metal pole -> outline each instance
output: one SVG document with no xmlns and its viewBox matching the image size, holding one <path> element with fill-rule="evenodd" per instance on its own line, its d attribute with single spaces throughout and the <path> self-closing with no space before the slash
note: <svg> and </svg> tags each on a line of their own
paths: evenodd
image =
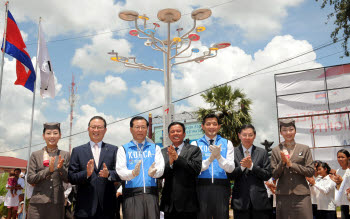
<svg viewBox="0 0 350 219">
<path fill-rule="evenodd" d="M 4 32 L 3 45 L 2 60 L 1 64 L 0 81 L 0 102 L 1 100 L 1 95 L 2 83 L 3 73 L 4 61 L 4 57 L 6 46 L 6 39 L 7 27 L 8 11 L 8 2 L 9 4 L 8 0 L 5 4 L 5 25 Z"/>
<path fill-rule="evenodd" d="M 28 170 L 30 157 L 31 151 L 32 142 L 32 138 L 33 132 L 32 134 L 33 128 L 34 113 L 35 99 L 36 89 L 37 77 L 38 79 L 37 75 L 36 75 L 36 79 L 34 83 L 33 95 L 32 108 L 32 112 L 30 130 L 30 134 L 28 151 L 27 158 L 27 173 L 28 175 Z M 40 31 L 41 16 L 39 19 L 38 32 L 37 53 L 35 69 L 35 74 L 38 74 L 37 73 L 38 64 L 39 46 L 39 41 Z M 28 185 L 27 181 L 27 177 L 25 177 L 25 199 L 23 200 L 26 200 L 27 196 L 27 192 L 26 192 Z M 24 202 L 24 209 L 26 209 L 26 202 Z M 26 213 L 24 210 L 24 218 L 26 217 Z"/>
</svg>

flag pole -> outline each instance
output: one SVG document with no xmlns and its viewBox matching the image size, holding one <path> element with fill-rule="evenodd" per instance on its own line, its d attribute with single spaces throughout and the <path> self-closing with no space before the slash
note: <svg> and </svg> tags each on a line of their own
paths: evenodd
<svg viewBox="0 0 350 219">
<path fill-rule="evenodd" d="M 38 33 L 37 52 L 35 69 L 36 77 L 36 79 L 34 83 L 33 97 L 32 106 L 32 114 L 31 119 L 30 132 L 29 145 L 27 157 L 27 174 L 28 172 L 29 162 L 30 158 L 32 142 L 33 129 L 34 111 L 35 102 L 36 86 L 38 78 L 37 70 L 38 66 L 38 62 L 39 46 L 39 41 L 40 29 L 41 17 L 39 18 Z M 25 179 L 25 199 L 23 200 L 26 200 L 27 196 L 27 191 L 26 191 L 28 187 L 27 184 L 28 184 L 27 180 L 27 176 Z M 26 218 L 26 211 L 24 210 L 24 218 Z M 24 209 L 27 209 L 26 208 L 26 202 L 24 202 Z"/>
<path fill-rule="evenodd" d="M 7 1 L 5 4 L 5 21 L 4 34 L 3 43 L 2 60 L 1 64 L 0 81 L 0 102 L 1 100 L 1 94 L 2 84 L 3 72 L 4 62 L 4 58 L 6 46 L 6 37 L 7 27 L 8 11 L 8 6 L 9 2 Z"/>
</svg>

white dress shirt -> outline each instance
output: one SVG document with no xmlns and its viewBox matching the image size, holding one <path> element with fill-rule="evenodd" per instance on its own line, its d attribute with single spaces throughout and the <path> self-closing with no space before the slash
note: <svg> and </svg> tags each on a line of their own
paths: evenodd
<svg viewBox="0 0 350 219">
<path fill-rule="evenodd" d="M 127 161 L 125 152 L 124 148 L 120 147 L 117 153 L 116 170 L 117 173 L 122 180 L 126 180 L 129 181 L 136 177 L 132 174 L 133 169 L 129 170 L 127 167 Z M 163 175 L 164 169 L 164 160 L 161 151 L 160 147 L 156 144 L 155 163 L 155 167 L 157 170 L 153 178 L 158 178 Z M 138 141 L 133 140 L 133 142 L 137 145 L 138 145 Z M 146 144 L 143 140 L 142 145 Z"/>
<path fill-rule="evenodd" d="M 221 156 L 218 160 L 219 166 L 227 172 L 229 173 L 233 172 L 234 168 L 235 168 L 234 159 L 234 148 L 232 143 L 229 139 L 227 145 L 227 151 L 226 158 L 225 158 Z M 202 172 L 208 169 L 211 163 L 209 160 L 209 158 L 206 158 L 208 159 L 202 161 L 202 165 L 201 172 Z M 205 138 L 209 145 L 209 140 L 211 140 L 210 138 L 205 135 Z M 197 142 L 195 141 L 194 141 L 190 144 L 197 146 Z M 216 141 L 217 136 L 215 136 L 212 140 Z"/>
<path fill-rule="evenodd" d="M 314 187 L 317 189 L 318 189 L 317 198 L 317 209 L 319 210 L 323 210 L 334 211 L 335 209 L 334 196 L 334 192 L 336 184 L 335 182 L 330 179 L 329 175 L 327 175 L 319 180 L 319 181 L 315 183 Z"/>
<path fill-rule="evenodd" d="M 310 191 L 311 195 L 311 200 L 312 204 L 317 204 L 317 196 L 319 192 L 319 190 L 313 186 L 309 184 Z M 320 176 L 316 176 L 318 177 L 313 176 L 313 177 L 315 180 L 315 184 L 323 178 Z"/>
<path fill-rule="evenodd" d="M 243 153 L 244 157 L 247 157 L 246 151 L 250 151 L 249 152 L 250 157 L 252 154 L 252 149 L 253 145 L 250 146 L 249 149 L 246 149 L 242 144 L 241 146 L 243 149 Z M 246 167 L 241 166 L 241 170 L 243 171 L 247 168 Z M 253 162 L 250 168 L 247 169 L 252 170 L 253 166 Z"/>
<path fill-rule="evenodd" d="M 98 163 L 95 162 L 99 160 L 99 156 L 97 159 L 95 156 L 95 145 L 96 143 L 92 141 L 90 141 L 90 144 L 91 148 L 95 163 L 95 165 L 98 169 Z M 98 154 L 100 155 L 102 145 L 102 141 L 101 141 L 97 143 L 98 147 Z"/>
</svg>

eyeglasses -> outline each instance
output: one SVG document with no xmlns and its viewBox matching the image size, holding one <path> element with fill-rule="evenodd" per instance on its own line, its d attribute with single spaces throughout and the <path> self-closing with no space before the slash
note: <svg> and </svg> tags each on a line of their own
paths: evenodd
<svg viewBox="0 0 350 219">
<path fill-rule="evenodd" d="M 244 138 L 252 138 L 255 136 L 252 134 L 242 134 L 241 136 Z"/>
<path fill-rule="evenodd" d="M 133 128 L 136 130 L 141 130 L 139 129 L 143 130 L 147 130 L 147 126 L 134 126 Z"/>
<path fill-rule="evenodd" d="M 102 130 L 106 127 L 102 126 L 88 126 L 93 130 L 97 130 L 95 129 L 100 130 Z"/>
</svg>

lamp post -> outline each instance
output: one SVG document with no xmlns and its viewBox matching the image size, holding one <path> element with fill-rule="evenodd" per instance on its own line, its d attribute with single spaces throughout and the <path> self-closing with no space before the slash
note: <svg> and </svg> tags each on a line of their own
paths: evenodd
<svg viewBox="0 0 350 219">
<path fill-rule="evenodd" d="M 164 68 L 162 69 L 136 62 L 136 57 L 127 57 L 119 56 L 118 53 L 113 50 L 107 54 L 113 55 L 110 60 L 123 63 L 126 67 L 133 68 L 137 68 L 143 70 L 149 70 L 164 71 L 164 84 L 165 102 L 163 106 L 163 146 L 167 146 L 171 144 L 169 139 L 167 130 L 168 126 L 173 120 L 174 110 L 174 106 L 171 102 L 171 93 L 172 89 L 171 76 L 171 66 L 192 62 L 200 63 L 207 59 L 215 57 L 218 50 L 229 46 L 232 44 L 226 42 L 214 44 L 214 46 L 203 52 L 203 55 L 191 58 L 194 54 L 199 53 L 199 49 L 192 47 L 190 56 L 179 56 L 184 52 L 190 48 L 192 41 L 198 41 L 201 37 L 197 34 L 205 30 L 205 27 L 201 26 L 196 28 L 196 24 L 197 20 L 204 20 L 211 16 L 211 9 L 196 9 L 191 14 L 193 21 L 193 25 L 191 29 L 185 33 L 181 35 L 182 28 L 177 28 L 178 36 L 171 39 L 171 24 L 176 22 L 181 18 L 181 14 L 180 10 L 167 8 L 159 11 L 157 15 L 159 20 L 167 24 L 167 39 L 162 40 L 154 36 L 160 26 L 158 23 L 153 23 L 153 28 L 147 28 L 147 21 L 150 19 L 145 15 L 139 15 L 139 12 L 128 10 L 120 12 L 119 16 L 122 20 L 129 21 L 134 21 L 135 29 L 128 31 L 130 35 L 146 40 L 144 45 L 150 47 L 154 50 L 163 52 L 163 60 Z M 179 62 L 171 62 L 176 58 L 187 58 L 187 60 Z M 143 30 L 138 25 L 138 19 L 143 20 Z M 194 30 L 196 33 L 192 33 Z M 140 36 L 141 33 L 144 36 Z"/>
</svg>

